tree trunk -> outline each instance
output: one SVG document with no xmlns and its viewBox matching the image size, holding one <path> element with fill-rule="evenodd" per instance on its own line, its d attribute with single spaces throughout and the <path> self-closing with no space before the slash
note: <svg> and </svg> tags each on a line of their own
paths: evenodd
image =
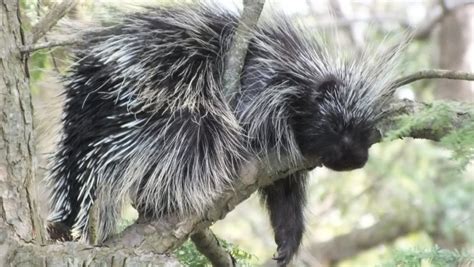
<svg viewBox="0 0 474 267">
<path fill-rule="evenodd" d="M 1 0 L 0 11 L 0 70 L 0 252 L 0 266 L 6 266 L 7 254 L 18 241 L 29 243 L 34 242 L 43 243 L 43 235 L 35 207 L 32 183 L 34 178 L 35 163 L 34 156 L 35 152 L 34 143 L 31 97 L 28 84 L 28 72 L 25 58 L 19 51 L 24 42 L 19 13 L 19 3 L 15 0 Z"/>
<path fill-rule="evenodd" d="M 474 56 L 474 6 L 470 5 L 456 10 L 444 18 L 440 25 L 438 36 L 439 61 L 438 64 L 441 69 L 446 69 L 473 72 L 474 68 L 472 60 Z M 437 98 L 472 102 L 474 101 L 474 89 L 472 82 L 460 80 L 456 81 L 443 79 L 438 81 L 435 93 Z"/>
<path fill-rule="evenodd" d="M 440 69 L 462 70 L 463 71 L 474 72 L 474 64 L 472 60 L 474 56 L 474 6 L 470 5 L 456 10 L 442 20 L 438 34 L 439 64 Z M 456 81 L 452 80 L 438 80 L 435 94 L 437 98 L 462 101 L 467 102 L 474 102 L 474 87 L 472 82 L 460 80 Z M 442 248 L 447 249 L 462 249 L 466 243 L 466 237 L 461 234 L 457 233 L 447 235 L 443 232 L 442 227 L 435 227 L 435 229 L 429 233 L 434 242 Z"/>
</svg>

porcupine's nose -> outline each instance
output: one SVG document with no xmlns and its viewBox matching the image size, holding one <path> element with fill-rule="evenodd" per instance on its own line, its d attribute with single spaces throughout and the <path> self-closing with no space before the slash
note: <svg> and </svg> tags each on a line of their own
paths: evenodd
<svg viewBox="0 0 474 267">
<path fill-rule="evenodd" d="M 360 168 L 364 166 L 368 159 L 368 150 L 360 145 L 356 142 L 349 135 L 344 135 L 341 139 L 339 143 L 335 145 L 332 157 L 324 162 L 322 163 L 327 167 L 336 171 L 346 171 Z"/>
</svg>

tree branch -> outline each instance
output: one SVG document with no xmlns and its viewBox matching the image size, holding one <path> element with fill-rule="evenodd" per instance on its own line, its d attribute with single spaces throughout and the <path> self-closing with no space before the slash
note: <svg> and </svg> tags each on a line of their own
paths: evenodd
<svg viewBox="0 0 474 267">
<path fill-rule="evenodd" d="M 232 39 L 231 46 L 226 56 L 226 63 L 224 75 L 224 94 L 227 98 L 231 98 L 240 91 L 240 78 L 251 35 L 248 33 L 256 26 L 265 2 L 265 0 L 244 0 L 244 8 L 240 20 L 240 22 L 235 31 L 234 36 Z"/>
<path fill-rule="evenodd" d="M 77 0 L 64 0 L 60 3 L 56 3 L 49 11 L 39 22 L 35 24 L 31 30 L 29 42 L 31 45 L 36 43 L 40 39 L 63 17 L 77 4 Z"/>
<path fill-rule="evenodd" d="M 223 192 L 219 198 L 215 200 L 213 205 L 203 217 L 197 216 L 187 218 L 181 221 L 177 221 L 174 217 L 142 224 L 135 224 L 129 227 L 122 232 L 109 240 L 106 245 L 110 246 L 125 247 L 134 247 L 139 248 L 145 251 L 155 251 L 159 253 L 165 253 L 171 251 L 183 243 L 190 235 L 206 228 L 216 221 L 221 219 L 237 205 L 248 197 L 260 187 L 271 183 L 292 173 L 297 170 L 309 169 L 319 165 L 318 159 L 309 159 L 296 165 L 292 163 L 290 159 L 283 155 L 279 155 L 275 153 L 264 160 L 255 158 L 247 162 L 241 169 L 240 179 L 236 181 L 232 189 Z"/>
<path fill-rule="evenodd" d="M 29 45 L 25 45 L 20 49 L 22 53 L 30 53 L 38 50 L 45 49 L 50 49 L 55 47 L 64 46 L 75 45 L 80 44 L 84 41 L 83 40 L 77 36 L 73 36 L 73 37 L 67 39 L 61 40 L 57 40 L 46 42 L 33 44 Z"/>
<path fill-rule="evenodd" d="M 338 262 L 353 257 L 361 252 L 374 247 L 380 244 L 391 242 L 400 237 L 419 230 L 423 227 L 423 222 L 421 218 L 418 214 L 414 213 L 416 216 L 389 217 L 381 220 L 372 226 L 364 229 L 357 229 L 345 234 L 337 236 L 328 241 L 315 243 L 307 249 L 318 263 L 322 266 L 332 266 Z M 313 260 L 306 259 L 305 261 L 309 262 L 311 266 L 314 265 Z"/>
<path fill-rule="evenodd" d="M 166 255 L 162 255 L 154 253 L 146 253 L 133 249 L 120 249 L 105 247 L 96 247 L 75 242 L 63 242 L 65 243 L 50 244 L 46 246 L 38 246 L 27 244 L 17 248 L 14 254 L 9 257 L 9 266 L 41 266 L 48 267 L 71 266 L 119 266 L 124 267 L 151 266 L 156 267 L 160 266 L 175 267 L 182 266 L 174 257 Z"/>
<path fill-rule="evenodd" d="M 428 126 L 410 129 L 410 131 L 402 136 L 397 136 L 400 138 L 404 138 L 408 137 L 435 141 L 439 141 L 444 137 L 456 130 L 461 128 L 473 119 L 469 113 L 459 111 L 461 112 L 454 112 L 454 115 L 449 119 L 449 123 L 447 123 L 440 128 L 431 127 L 432 123 L 424 123 Z M 432 105 L 425 103 L 408 100 L 404 99 L 393 103 L 390 108 L 390 115 L 383 122 L 379 124 L 378 129 L 381 134 L 381 138 L 386 133 L 397 129 L 398 125 L 397 121 L 400 115 L 413 115 L 430 109 Z M 465 104 L 469 106 L 473 104 Z M 380 139 L 375 141 L 380 142 Z M 434 121 L 437 118 L 433 118 Z"/>
<path fill-rule="evenodd" d="M 191 236 L 191 239 L 196 246 L 199 252 L 205 256 L 206 256 L 213 266 L 217 266 L 221 267 L 230 266 L 230 267 L 235 266 L 235 260 L 230 253 L 226 251 L 223 247 L 220 246 L 219 242 L 216 237 L 209 228 L 207 228 L 196 233 Z"/>
<path fill-rule="evenodd" d="M 233 189 L 225 192 L 214 203 L 214 204 L 204 217 L 192 217 L 182 221 L 178 221 L 171 219 L 160 221 L 151 222 L 146 224 L 136 224 L 131 226 L 124 231 L 107 242 L 107 245 L 112 246 L 124 247 L 131 246 L 147 251 L 155 251 L 161 253 L 169 252 L 181 244 L 192 234 L 208 227 L 214 222 L 221 219 L 237 205 L 241 202 L 249 197 L 259 187 L 270 184 L 277 180 L 297 171 L 311 169 L 321 165 L 318 158 L 308 159 L 304 162 L 298 164 L 294 164 L 284 155 L 275 154 L 270 155 L 264 160 L 255 158 L 242 167 L 240 178 L 235 184 Z M 453 130 L 459 128 L 466 122 L 472 119 L 466 114 L 456 114 L 451 120 L 451 124 L 442 129 L 435 129 L 426 128 L 413 130 L 402 137 L 410 137 L 437 140 L 448 134 Z M 392 104 L 393 111 L 392 116 L 403 114 L 412 114 L 421 110 L 428 108 L 427 104 L 406 100 L 402 100 Z M 387 122 L 382 124 L 379 130 L 383 133 L 395 127 L 394 119 L 390 118 Z"/>
<path fill-rule="evenodd" d="M 422 70 L 406 76 L 402 77 L 398 79 L 393 82 L 393 88 L 398 88 L 404 85 L 423 79 L 448 79 L 461 80 L 474 81 L 474 73 L 446 70 Z"/>
</svg>

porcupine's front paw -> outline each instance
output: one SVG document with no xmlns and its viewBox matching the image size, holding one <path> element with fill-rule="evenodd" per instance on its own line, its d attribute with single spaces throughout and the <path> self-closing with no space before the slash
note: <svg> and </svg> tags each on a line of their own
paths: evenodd
<svg viewBox="0 0 474 267">
<path fill-rule="evenodd" d="M 278 244 L 276 255 L 274 255 L 273 259 L 277 261 L 277 265 L 283 267 L 283 266 L 287 266 L 291 260 L 298 249 L 299 245 L 299 243 L 294 240 L 290 239 L 279 243 Z"/>
<path fill-rule="evenodd" d="M 304 230 L 304 223 L 303 208 L 305 201 L 304 197 L 305 193 L 304 191 L 307 171 L 293 174 L 285 179 L 278 180 L 273 184 L 261 189 L 262 196 L 265 201 L 270 214 L 270 219 L 274 232 L 275 242 L 278 248 L 274 258 L 277 262 L 278 266 L 287 266 L 299 248 Z"/>
</svg>

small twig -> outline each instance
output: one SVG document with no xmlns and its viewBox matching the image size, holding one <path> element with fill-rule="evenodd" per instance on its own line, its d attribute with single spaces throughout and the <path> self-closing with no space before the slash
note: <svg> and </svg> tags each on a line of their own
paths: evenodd
<svg viewBox="0 0 474 267">
<path fill-rule="evenodd" d="M 256 26 L 265 2 L 265 0 L 244 0 L 244 7 L 240 21 L 235 31 L 234 38 L 233 36 L 231 46 L 226 56 L 226 63 L 224 75 L 224 94 L 226 98 L 230 98 L 240 91 L 240 78 L 243 67 L 244 60 L 247 53 L 250 36 L 249 32 Z"/>
<path fill-rule="evenodd" d="M 409 75 L 402 77 L 398 79 L 393 82 L 392 88 L 398 88 L 402 86 L 413 82 L 418 80 L 425 79 L 446 79 L 461 80 L 474 81 L 474 73 L 446 70 L 439 70 L 433 69 L 435 70 L 427 70 L 419 71 Z"/>
<path fill-rule="evenodd" d="M 219 242 L 216 237 L 208 227 L 192 235 L 191 239 L 196 246 L 197 250 L 205 256 L 211 263 L 214 267 L 218 267 L 235 266 L 235 260 L 230 253 L 220 246 Z"/>
<path fill-rule="evenodd" d="M 45 16 L 37 23 L 33 27 L 31 31 L 30 36 L 29 43 L 32 44 L 36 43 L 43 36 L 64 16 L 77 4 L 77 0 L 65 0 L 60 3 L 54 5 Z"/>
<path fill-rule="evenodd" d="M 26 53 L 28 53 L 43 49 L 48 49 L 61 46 L 67 46 L 77 44 L 79 44 L 83 41 L 79 38 L 77 37 L 73 37 L 68 39 L 62 40 L 58 40 L 41 43 L 29 45 L 25 45 L 21 48 L 21 52 Z"/>
</svg>

